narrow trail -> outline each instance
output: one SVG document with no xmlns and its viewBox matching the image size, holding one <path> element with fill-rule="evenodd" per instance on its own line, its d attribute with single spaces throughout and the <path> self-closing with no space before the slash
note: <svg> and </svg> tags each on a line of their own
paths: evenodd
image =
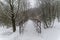
<svg viewBox="0 0 60 40">
<path fill-rule="evenodd" d="M 43 40 L 39 35 L 38 37 L 38 33 L 37 33 L 35 28 L 34 23 L 32 20 L 28 20 L 25 26 L 24 34 L 23 35 L 20 40 Z"/>
</svg>

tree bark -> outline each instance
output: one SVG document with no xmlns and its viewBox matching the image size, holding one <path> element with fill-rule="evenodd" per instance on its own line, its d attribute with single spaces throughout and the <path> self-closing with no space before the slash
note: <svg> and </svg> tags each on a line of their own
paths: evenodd
<svg viewBox="0 0 60 40">
<path fill-rule="evenodd" d="M 15 21 L 14 14 L 12 14 L 12 22 L 13 32 L 17 31 L 16 30 L 16 28 Z"/>
<path fill-rule="evenodd" d="M 15 18 L 14 11 L 13 1 L 12 4 L 10 3 L 11 12 L 12 14 L 11 13 L 11 18 L 13 30 L 14 33 L 16 30 L 15 20 L 14 16 Z"/>
</svg>

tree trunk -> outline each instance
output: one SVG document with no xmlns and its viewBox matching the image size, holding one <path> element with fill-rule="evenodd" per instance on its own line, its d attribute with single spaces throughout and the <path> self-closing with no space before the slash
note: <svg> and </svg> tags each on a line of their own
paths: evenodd
<svg viewBox="0 0 60 40">
<path fill-rule="evenodd" d="M 11 11 L 11 18 L 13 30 L 14 33 L 16 30 L 15 20 L 15 16 L 14 13 L 15 15 L 14 10 L 14 3 L 13 5 L 14 1 L 13 0 L 9 0 L 10 7 Z"/>
<path fill-rule="evenodd" d="M 17 31 L 16 30 L 16 28 L 15 21 L 14 14 L 12 14 L 12 22 L 13 32 Z"/>
<path fill-rule="evenodd" d="M 36 29 L 38 33 L 41 33 L 41 21 L 40 24 L 39 23 L 38 25 L 39 21 L 37 21 L 37 29 Z"/>
</svg>

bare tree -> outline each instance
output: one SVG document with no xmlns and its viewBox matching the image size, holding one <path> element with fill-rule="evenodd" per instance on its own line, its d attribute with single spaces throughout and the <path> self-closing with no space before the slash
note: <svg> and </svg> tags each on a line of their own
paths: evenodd
<svg viewBox="0 0 60 40">
<path fill-rule="evenodd" d="M 7 4 L 2 3 L 3 5 L 2 6 L 3 6 L 3 9 L 2 10 L 3 10 L 3 14 L 0 15 L 3 15 L 3 16 L 0 17 L 0 18 L 3 17 L 3 18 L 1 19 L 3 23 L 5 23 L 6 24 L 7 23 L 8 24 L 10 23 L 10 25 L 12 25 L 13 28 L 13 32 L 15 32 L 16 31 L 16 22 L 18 22 L 16 21 L 19 11 L 20 0 L 5 0 Z M 15 3 L 15 2 L 17 2 Z M 6 8 L 6 7 L 8 7 Z M 16 5 L 15 5 L 16 4 Z M 4 14 L 4 15 L 3 14 Z M 3 20 L 2 19 L 3 19 Z M 5 22 L 6 22 L 6 23 Z"/>
<path fill-rule="evenodd" d="M 54 20 L 56 16 L 56 11 L 57 13 L 56 9 L 55 5 L 56 6 L 54 2 L 52 1 L 54 0 L 47 0 L 49 1 L 46 0 L 42 2 L 41 8 L 42 12 L 41 10 L 42 16 L 42 21 L 45 27 L 45 28 L 49 28 L 49 27 L 53 26 L 52 23 L 54 24 Z"/>
</svg>

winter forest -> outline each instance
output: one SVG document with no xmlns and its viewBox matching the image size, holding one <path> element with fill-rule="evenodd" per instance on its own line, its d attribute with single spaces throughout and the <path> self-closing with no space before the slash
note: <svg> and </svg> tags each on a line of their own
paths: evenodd
<svg viewBox="0 0 60 40">
<path fill-rule="evenodd" d="M 60 0 L 0 0 L 0 40 L 60 40 Z"/>
</svg>

